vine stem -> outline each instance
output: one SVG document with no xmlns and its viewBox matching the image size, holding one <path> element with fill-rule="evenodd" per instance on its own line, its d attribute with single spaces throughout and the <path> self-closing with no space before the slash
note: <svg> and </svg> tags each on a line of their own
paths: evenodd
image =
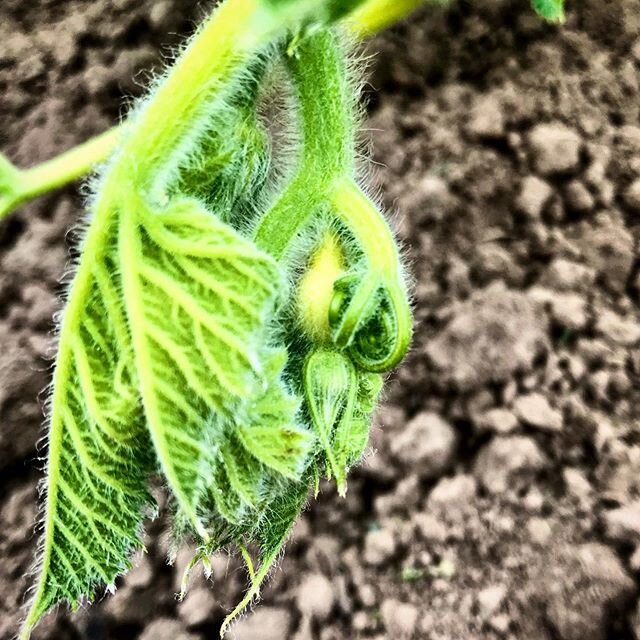
<svg viewBox="0 0 640 640">
<path fill-rule="evenodd" d="M 353 33 L 358 37 L 365 37 L 370 36 L 404 18 L 420 6 L 426 3 L 427 0 L 370 0 L 355 10 L 350 19 L 350 27 Z"/>
<path fill-rule="evenodd" d="M 107 161 L 116 150 L 123 137 L 121 133 L 124 125 L 119 125 L 87 141 L 52 159 L 30 169 L 22 170 L 10 165 L 12 178 L 8 190 L 3 194 L 3 185 L 0 183 L 0 221 L 21 205 L 42 195 L 72 183 L 88 174 L 101 164 Z M 345 20 L 351 32 L 358 38 L 367 38 L 406 16 L 427 0 L 369 0 Z"/>
<path fill-rule="evenodd" d="M 116 147 L 120 137 L 121 127 L 115 127 L 71 149 L 52 159 L 27 170 L 21 170 L 15 169 L 10 192 L 3 198 L 0 189 L 0 220 L 22 204 L 73 182 L 89 173 L 108 158 Z"/>
</svg>

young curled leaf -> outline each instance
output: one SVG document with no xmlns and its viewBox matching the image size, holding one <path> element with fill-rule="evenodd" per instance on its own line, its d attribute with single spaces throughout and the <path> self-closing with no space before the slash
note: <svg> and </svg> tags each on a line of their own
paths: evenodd
<svg viewBox="0 0 640 640">
<path fill-rule="evenodd" d="M 207 501 L 202 505 L 208 514 L 207 529 L 220 530 L 230 524 L 239 525 L 246 535 L 250 535 L 265 508 L 292 483 L 299 483 L 307 470 L 316 442 L 313 432 L 299 421 L 300 400 L 292 394 L 283 381 L 283 369 L 286 359 L 286 351 L 272 349 L 263 354 L 265 388 L 254 399 L 251 406 L 232 415 L 213 413 L 206 428 L 210 439 L 209 450 L 218 453 L 211 456 L 212 466 L 205 474 Z"/>
</svg>

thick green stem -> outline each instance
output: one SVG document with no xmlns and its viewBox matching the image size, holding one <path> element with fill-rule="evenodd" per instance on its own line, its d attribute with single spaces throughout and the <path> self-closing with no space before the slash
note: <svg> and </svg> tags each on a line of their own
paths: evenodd
<svg viewBox="0 0 640 640">
<path fill-rule="evenodd" d="M 349 79 L 344 55 L 334 32 L 324 31 L 307 37 L 298 46 L 295 57 L 290 60 L 291 75 L 297 94 L 303 137 L 298 170 L 276 202 L 261 218 L 255 235 L 257 244 L 280 261 L 306 223 L 323 205 L 328 206 L 349 231 L 364 259 L 364 272 L 348 273 L 331 287 L 301 287 L 298 293 L 298 305 L 303 323 L 311 314 L 334 315 L 333 339 L 338 348 L 351 348 L 353 357 L 365 370 L 379 372 L 391 370 L 406 353 L 411 337 L 412 320 L 396 245 L 385 219 L 354 182 L 354 88 Z M 313 259 L 308 282 L 325 282 L 313 273 L 326 266 L 324 262 Z"/>
<path fill-rule="evenodd" d="M 344 54 L 338 37 L 334 31 L 324 30 L 303 40 L 288 61 L 299 107 L 299 115 L 302 134 L 302 147 L 297 171 L 275 203 L 262 217 L 255 233 L 256 244 L 278 259 L 282 258 L 290 244 L 324 199 L 331 184 L 345 174 L 351 174 L 354 152 L 354 104 L 353 87 L 348 80 Z"/>
</svg>

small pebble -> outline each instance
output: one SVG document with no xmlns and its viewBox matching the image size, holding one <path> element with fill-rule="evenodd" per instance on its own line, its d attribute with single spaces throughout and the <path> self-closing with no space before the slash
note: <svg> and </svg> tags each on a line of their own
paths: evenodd
<svg viewBox="0 0 640 640">
<path fill-rule="evenodd" d="M 536 126 L 531 132 L 529 138 L 535 167 L 543 175 L 552 175 L 562 173 L 573 172 L 578 168 L 582 143 L 580 136 L 574 131 L 561 123 L 544 123 Z"/>
<path fill-rule="evenodd" d="M 543 210 L 553 194 L 552 188 L 548 183 L 536 176 L 529 176 L 524 178 L 521 185 L 520 192 L 516 200 L 516 207 L 521 212 L 530 220 L 539 220 Z"/>
<path fill-rule="evenodd" d="M 387 528 L 368 532 L 365 538 L 364 551 L 364 559 L 367 564 L 374 566 L 381 566 L 393 558 L 397 550 L 397 545 L 393 533 Z"/>
<path fill-rule="evenodd" d="M 513 410 L 516 416 L 524 423 L 544 431 L 555 432 L 561 431 L 563 427 L 563 420 L 562 413 L 556 409 L 552 407 L 546 397 L 538 393 L 532 393 L 515 399 Z"/>
<path fill-rule="evenodd" d="M 552 530 L 550 525 L 546 519 L 536 517 L 529 520 L 527 524 L 527 530 L 532 543 L 538 546 L 543 546 L 547 544 L 551 538 L 552 534 Z"/>
<path fill-rule="evenodd" d="M 398 639 L 411 638 L 415 632 L 418 620 L 419 612 L 415 606 L 392 599 L 389 599 L 384 601 L 381 607 L 382 619 L 390 638 Z"/>
<path fill-rule="evenodd" d="M 504 602 L 506 595 L 506 587 L 501 584 L 497 584 L 484 588 L 478 595 L 478 602 L 480 614 L 483 618 L 487 618 L 498 611 Z"/>
</svg>

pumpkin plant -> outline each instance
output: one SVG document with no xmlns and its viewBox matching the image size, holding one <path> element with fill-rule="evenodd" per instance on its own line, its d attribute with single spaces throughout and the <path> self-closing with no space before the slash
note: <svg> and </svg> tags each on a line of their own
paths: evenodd
<svg viewBox="0 0 640 640">
<path fill-rule="evenodd" d="M 142 548 L 143 522 L 156 511 L 150 488 L 160 477 L 170 497 L 171 523 L 176 542 L 193 539 L 198 549 L 190 568 L 222 547 L 236 546 L 245 560 L 251 586 L 225 623 L 222 630 L 255 598 L 312 489 L 317 494 L 321 477 L 333 478 L 341 495 L 347 492 L 347 472 L 362 456 L 384 376 L 402 360 L 411 341 L 412 321 L 406 278 L 390 227 L 358 177 L 356 139 L 359 117 L 360 75 L 350 41 L 402 16 L 419 2 L 381 0 L 224 0 L 201 26 L 176 61 L 121 126 L 37 168 L 21 172 L 0 156 L 0 218 L 27 200 L 81 176 L 101 161 L 84 238 L 61 322 L 48 419 L 48 456 L 42 536 L 35 588 L 20 638 L 27 640 L 40 617 L 62 601 L 75 608 L 127 571 L 133 551 Z"/>
</svg>

